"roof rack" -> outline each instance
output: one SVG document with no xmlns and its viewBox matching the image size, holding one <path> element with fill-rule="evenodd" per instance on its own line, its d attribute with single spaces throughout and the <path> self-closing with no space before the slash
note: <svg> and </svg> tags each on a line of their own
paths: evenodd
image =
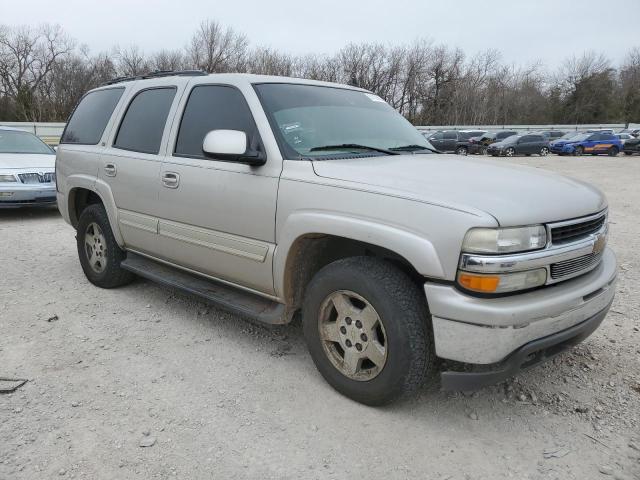
<svg viewBox="0 0 640 480">
<path fill-rule="evenodd" d="M 115 84 L 128 81 L 163 77 L 174 76 L 204 76 L 209 74 L 207 72 L 200 70 L 157 70 L 144 75 L 118 77 L 110 80 L 100 85 L 103 86 Z"/>
</svg>

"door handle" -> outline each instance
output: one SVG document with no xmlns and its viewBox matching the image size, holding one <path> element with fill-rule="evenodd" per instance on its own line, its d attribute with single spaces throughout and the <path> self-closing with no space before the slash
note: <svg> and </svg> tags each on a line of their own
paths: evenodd
<svg viewBox="0 0 640 480">
<path fill-rule="evenodd" d="M 108 163 L 104 165 L 104 169 L 105 175 L 112 177 L 115 177 L 117 173 L 117 169 L 115 164 L 109 163 Z"/>
<path fill-rule="evenodd" d="M 162 185 L 168 188 L 178 188 L 179 184 L 179 174 L 174 172 L 164 172 L 162 175 Z"/>
</svg>

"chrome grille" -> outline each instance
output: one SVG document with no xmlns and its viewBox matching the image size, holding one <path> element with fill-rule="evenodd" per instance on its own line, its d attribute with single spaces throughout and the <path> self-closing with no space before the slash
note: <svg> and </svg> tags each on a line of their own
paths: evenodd
<svg viewBox="0 0 640 480">
<path fill-rule="evenodd" d="M 553 225 L 551 228 L 551 242 L 556 245 L 576 241 L 585 238 L 601 229 L 606 221 L 606 213 L 594 218 L 584 221 L 577 221 L 576 223 L 566 224 L 554 227 Z"/>
<path fill-rule="evenodd" d="M 602 251 L 597 253 L 593 253 L 568 260 L 563 261 L 556 263 L 550 265 L 550 270 L 551 278 L 555 280 L 584 273 L 597 265 L 602 257 L 603 253 Z"/>
<path fill-rule="evenodd" d="M 25 173 L 17 174 L 23 184 L 53 183 L 55 179 L 55 173 L 51 172 L 41 174 L 37 173 Z"/>
</svg>

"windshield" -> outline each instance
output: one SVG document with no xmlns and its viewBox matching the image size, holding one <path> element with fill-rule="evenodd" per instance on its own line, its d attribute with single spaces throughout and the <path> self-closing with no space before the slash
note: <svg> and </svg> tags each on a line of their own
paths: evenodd
<svg viewBox="0 0 640 480">
<path fill-rule="evenodd" d="M 47 145 L 34 135 L 27 132 L 0 129 L 0 153 L 42 154 L 54 154 L 55 152 Z"/>
<path fill-rule="evenodd" d="M 357 156 L 387 155 L 408 152 L 428 153 L 433 148 L 421 133 L 382 99 L 373 94 L 349 89 L 299 84 L 271 84 L 254 85 L 286 159 L 313 158 L 341 158 Z"/>
<path fill-rule="evenodd" d="M 518 142 L 516 141 L 523 136 L 520 135 L 511 135 L 501 140 L 501 143 L 513 143 Z"/>
<path fill-rule="evenodd" d="M 574 136 L 569 139 L 572 141 L 583 141 L 590 137 L 592 135 L 589 133 L 582 133 L 584 134 L 579 134 Z"/>
</svg>

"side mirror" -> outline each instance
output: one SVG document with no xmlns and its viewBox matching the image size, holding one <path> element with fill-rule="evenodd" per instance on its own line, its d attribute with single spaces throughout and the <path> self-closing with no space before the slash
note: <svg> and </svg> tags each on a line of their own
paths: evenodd
<svg viewBox="0 0 640 480">
<path fill-rule="evenodd" d="M 249 148 L 246 132 L 237 130 L 223 130 L 221 129 L 208 132 L 203 141 L 202 149 L 206 157 L 227 161 L 232 161 L 244 163 L 254 166 L 263 165 L 266 161 L 266 157 L 263 152 Z"/>
</svg>

